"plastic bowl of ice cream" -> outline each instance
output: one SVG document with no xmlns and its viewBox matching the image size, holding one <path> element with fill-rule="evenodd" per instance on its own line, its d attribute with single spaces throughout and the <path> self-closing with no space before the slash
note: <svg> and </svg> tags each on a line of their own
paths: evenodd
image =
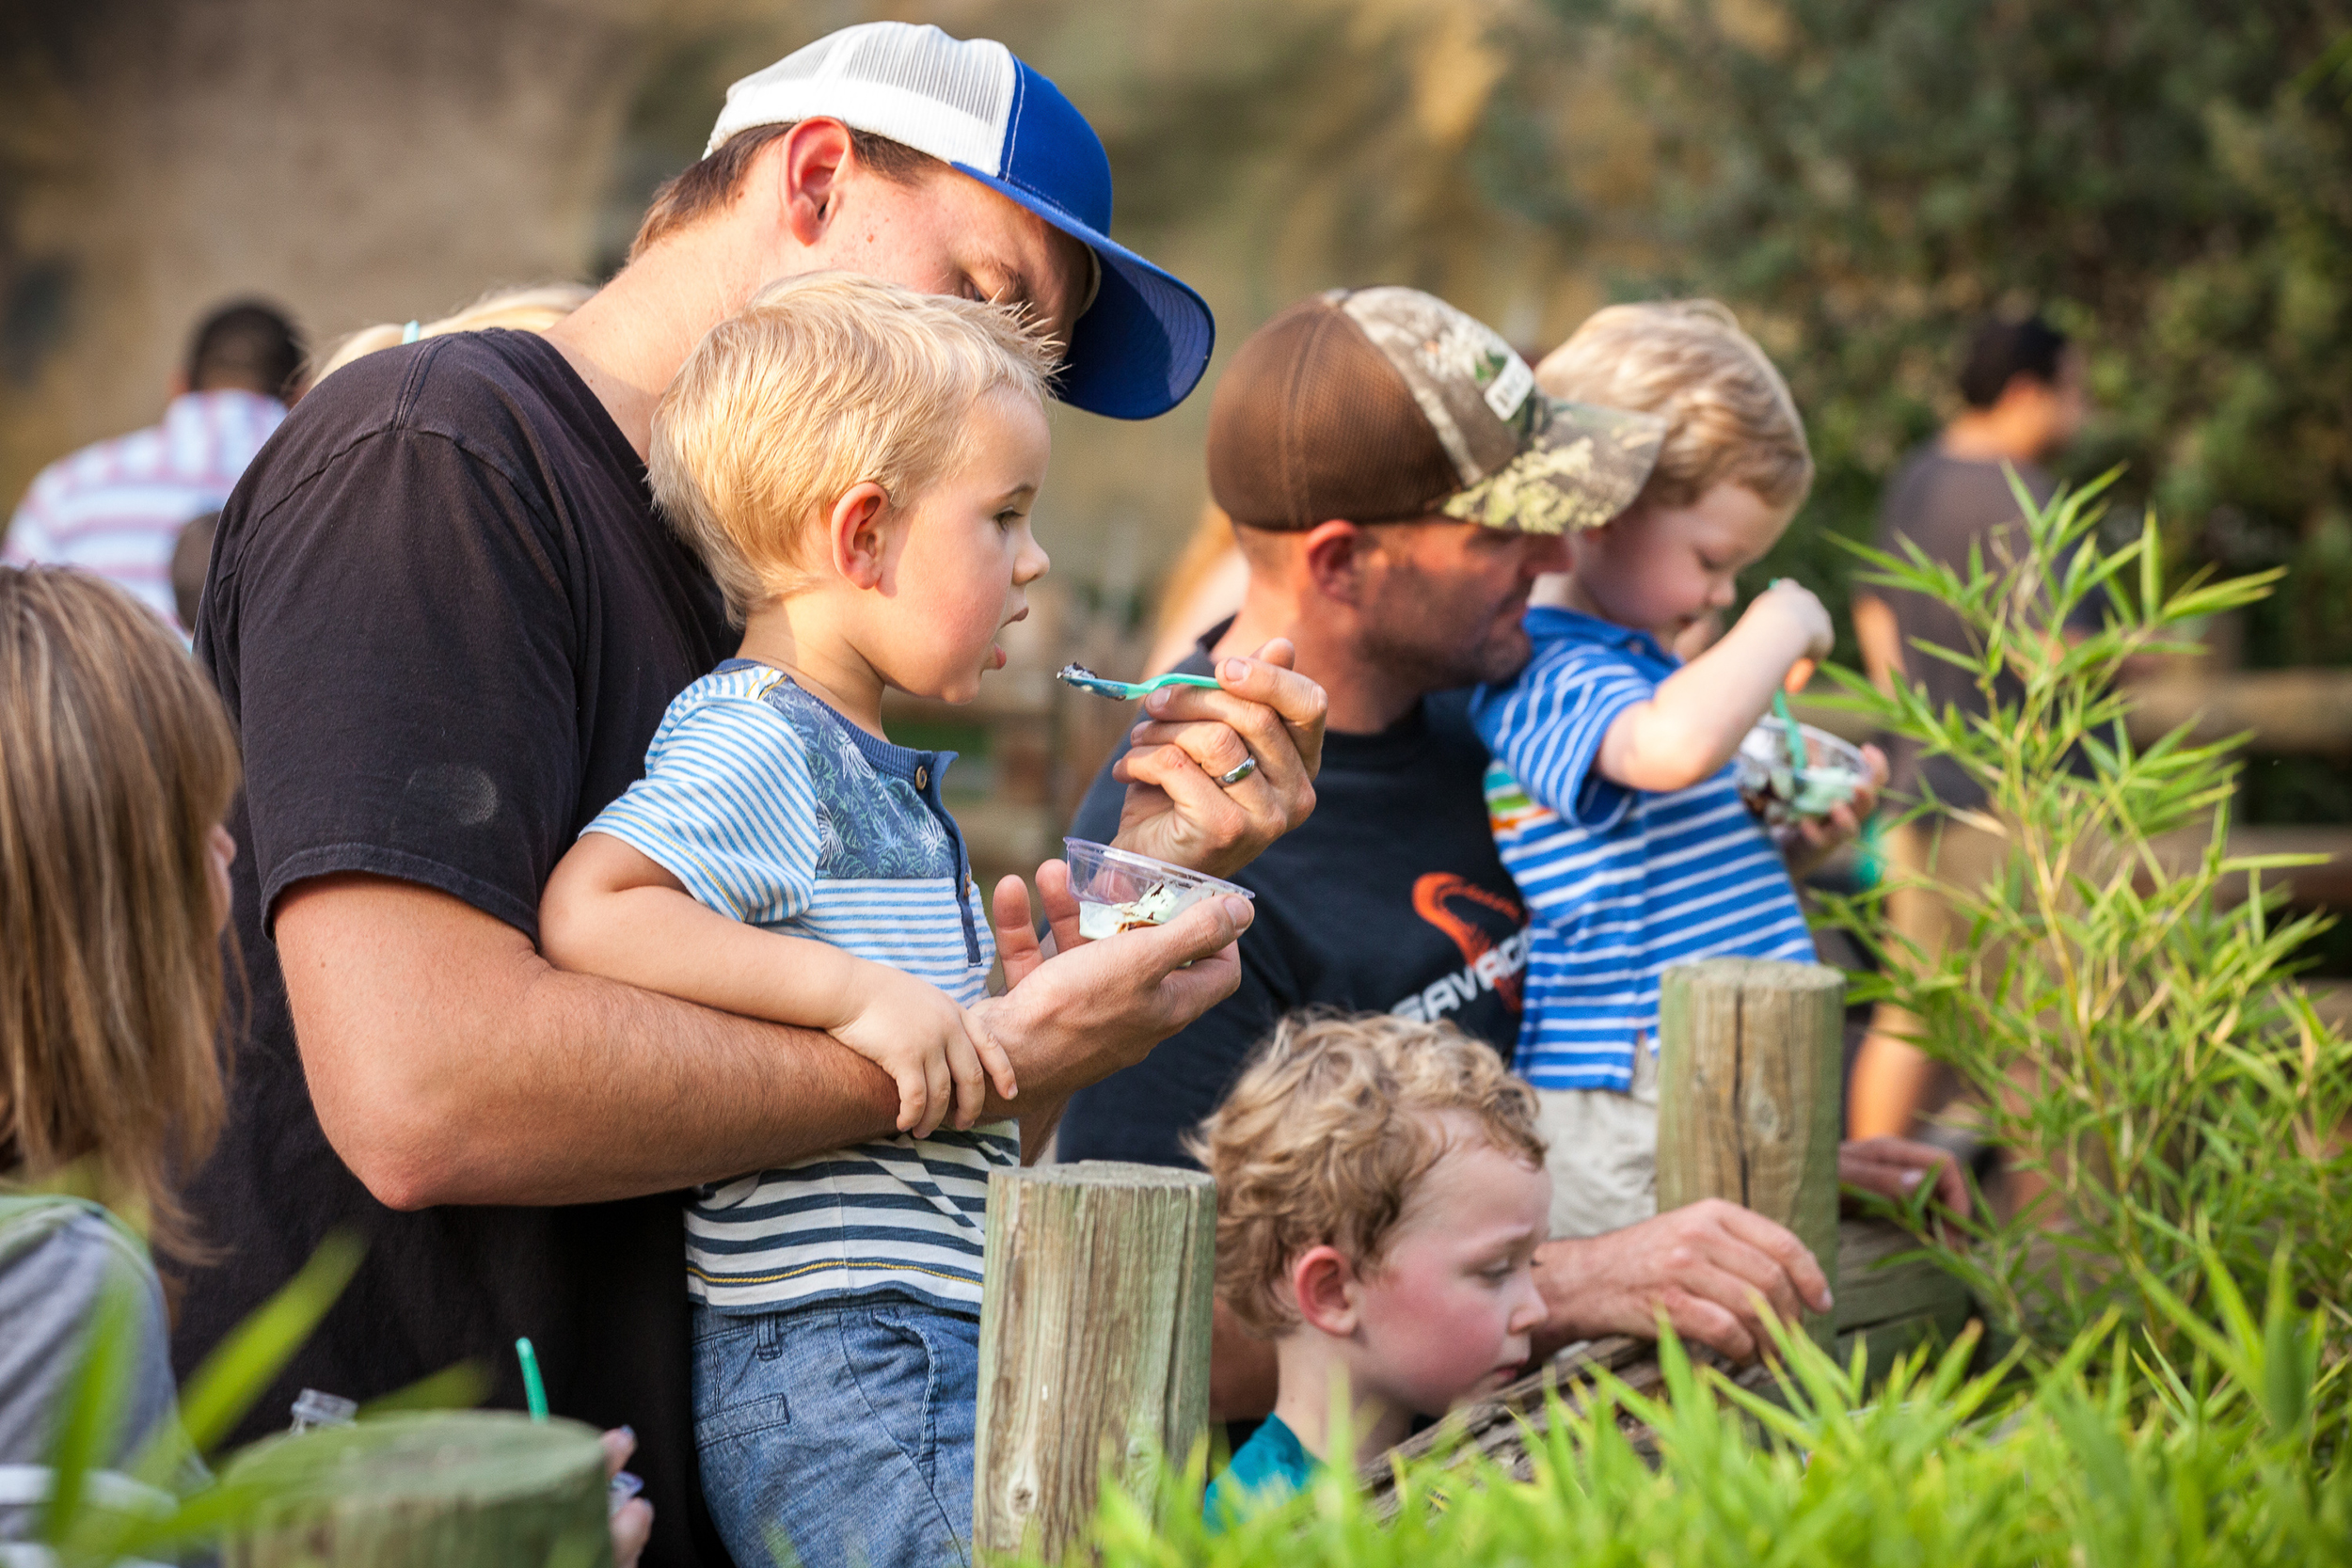
<svg viewBox="0 0 2352 1568">
<path fill-rule="evenodd" d="M 1805 767 L 1792 767 L 1785 726 L 1774 718 L 1756 724 L 1743 740 L 1735 759 L 1738 787 L 1744 800 L 1770 826 L 1778 827 L 1802 819 L 1820 819 L 1851 800 L 1867 784 L 1870 773 L 1861 751 L 1836 736 L 1811 725 L 1799 725 L 1808 755 Z"/>
<path fill-rule="evenodd" d="M 1202 899 L 1224 893 L 1254 900 L 1254 895 L 1241 886 L 1178 865 L 1090 841 L 1064 839 L 1071 888 L 1080 904 L 1080 936 L 1095 941 L 1129 930 L 1168 923 Z"/>
</svg>

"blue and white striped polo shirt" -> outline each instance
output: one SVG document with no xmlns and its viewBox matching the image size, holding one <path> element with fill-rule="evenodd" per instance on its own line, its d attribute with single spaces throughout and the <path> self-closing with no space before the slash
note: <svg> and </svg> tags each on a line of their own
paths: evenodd
<svg viewBox="0 0 2352 1568">
<path fill-rule="evenodd" d="M 664 866 L 705 906 L 770 929 L 826 942 L 933 983 L 961 1005 L 982 998 L 994 950 L 954 822 L 939 802 L 940 776 L 956 753 L 914 752 L 873 737 L 769 666 L 734 658 L 687 688 L 669 706 L 647 752 L 645 774 L 585 830 L 618 837 Z M 1018 1127 L 1009 1119 L 916 1138 L 901 1132 L 700 1189 L 687 1214 L 689 1292 L 717 1310 L 763 1311 L 847 1296 L 902 1295 L 968 1316 L 978 1311 L 988 1172 L 1019 1163 Z"/>
<path fill-rule="evenodd" d="M 1534 657 L 1514 683 L 1478 689 L 1470 716 L 1494 755 L 1485 780 L 1498 850 L 1526 899 L 1532 926 L 1516 1071 L 1540 1088 L 1629 1088 L 1636 1041 L 1655 1036 L 1661 972 L 1674 963 L 1722 955 L 1811 961 L 1814 947 L 1784 862 L 1735 787 L 1732 766 L 1684 790 L 1661 794 L 1633 791 L 1607 780 L 1597 768 L 1601 743 L 1613 721 L 1680 667 L 1649 635 L 1561 608 L 1536 608 L 1525 617 Z"/>
</svg>

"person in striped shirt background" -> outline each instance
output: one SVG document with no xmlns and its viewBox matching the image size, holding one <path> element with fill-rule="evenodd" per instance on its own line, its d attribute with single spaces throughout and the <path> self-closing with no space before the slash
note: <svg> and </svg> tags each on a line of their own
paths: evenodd
<svg viewBox="0 0 2352 1568">
<path fill-rule="evenodd" d="M 303 344 L 289 319 L 269 305 L 247 301 L 218 308 L 200 324 L 161 423 L 93 444 L 51 464 L 36 477 L 9 524 L 0 559 L 10 564 L 50 563 L 79 567 L 118 583 L 184 632 L 172 587 L 172 559 L 182 530 L 192 520 L 219 510 L 247 465 L 285 416 L 304 358 Z"/>
<path fill-rule="evenodd" d="M 1535 372 L 1551 395 L 1664 417 L 1668 431 L 1643 490 L 1624 512 L 1569 539 L 1570 569 L 1535 584 L 1526 620 L 1534 657 L 1514 681 L 1479 688 L 1470 716 L 1492 753 L 1486 787 L 1499 852 L 1525 896 L 1532 925 L 1516 1070 L 1538 1088 L 1547 1140 L 1579 1158 L 1554 1164 L 1554 1238 L 1601 1234 L 1650 1218 L 1655 1209 L 1656 1037 L 1661 974 L 1669 964 L 1722 955 L 1809 961 L 1816 953 L 1785 859 L 1736 789 L 1731 758 L 1784 683 L 1799 686 L 1834 641 L 1828 612 L 1808 590 L 1785 579 L 1758 596 L 1723 639 L 1687 662 L 1669 651 L 1699 621 L 1733 604 L 1735 578 L 1777 542 L 1809 488 L 1812 467 L 1801 420 L 1779 372 L 1722 306 L 1697 301 L 1615 307 L 1597 313 Z M 1873 748 L 1869 786 L 1791 845 L 1790 856 L 1815 861 L 1869 813 L 1886 767 Z"/>
</svg>

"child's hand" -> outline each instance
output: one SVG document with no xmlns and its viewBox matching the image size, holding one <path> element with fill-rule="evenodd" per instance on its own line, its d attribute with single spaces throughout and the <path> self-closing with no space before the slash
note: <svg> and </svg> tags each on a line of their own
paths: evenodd
<svg viewBox="0 0 2352 1568">
<path fill-rule="evenodd" d="M 955 1127 L 967 1130 L 980 1117 L 990 1082 L 1006 1100 L 1016 1096 L 1017 1085 L 1010 1059 L 988 1033 L 967 1021 L 965 1010 L 936 987 L 882 964 L 865 964 L 858 973 L 856 1011 L 828 1032 L 891 1075 L 900 1093 L 898 1130 L 927 1137 L 953 1112 Z"/>
<path fill-rule="evenodd" d="M 1798 657 L 1816 662 L 1827 657 L 1835 645 L 1835 631 L 1828 612 L 1815 594 L 1791 578 L 1778 578 L 1750 607 L 1748 616 L 1766 615 L 1785 624 L 1804 639 Z"/>
</svg>

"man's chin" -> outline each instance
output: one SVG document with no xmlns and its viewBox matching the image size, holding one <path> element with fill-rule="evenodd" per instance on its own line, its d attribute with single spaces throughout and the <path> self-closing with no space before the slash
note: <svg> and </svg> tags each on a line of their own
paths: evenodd
<svg viewBox="0 0 2352 1568">
<path fill-rule="evenodd" d="M 1487 641 L 1477 660 L 1478 672 L 1467 684 L 1497 684 L 1510 680 L 1525 668 L 1533 654 L 1532 639 L 1515 617 L 1508 626 Z"/>
</svg>

